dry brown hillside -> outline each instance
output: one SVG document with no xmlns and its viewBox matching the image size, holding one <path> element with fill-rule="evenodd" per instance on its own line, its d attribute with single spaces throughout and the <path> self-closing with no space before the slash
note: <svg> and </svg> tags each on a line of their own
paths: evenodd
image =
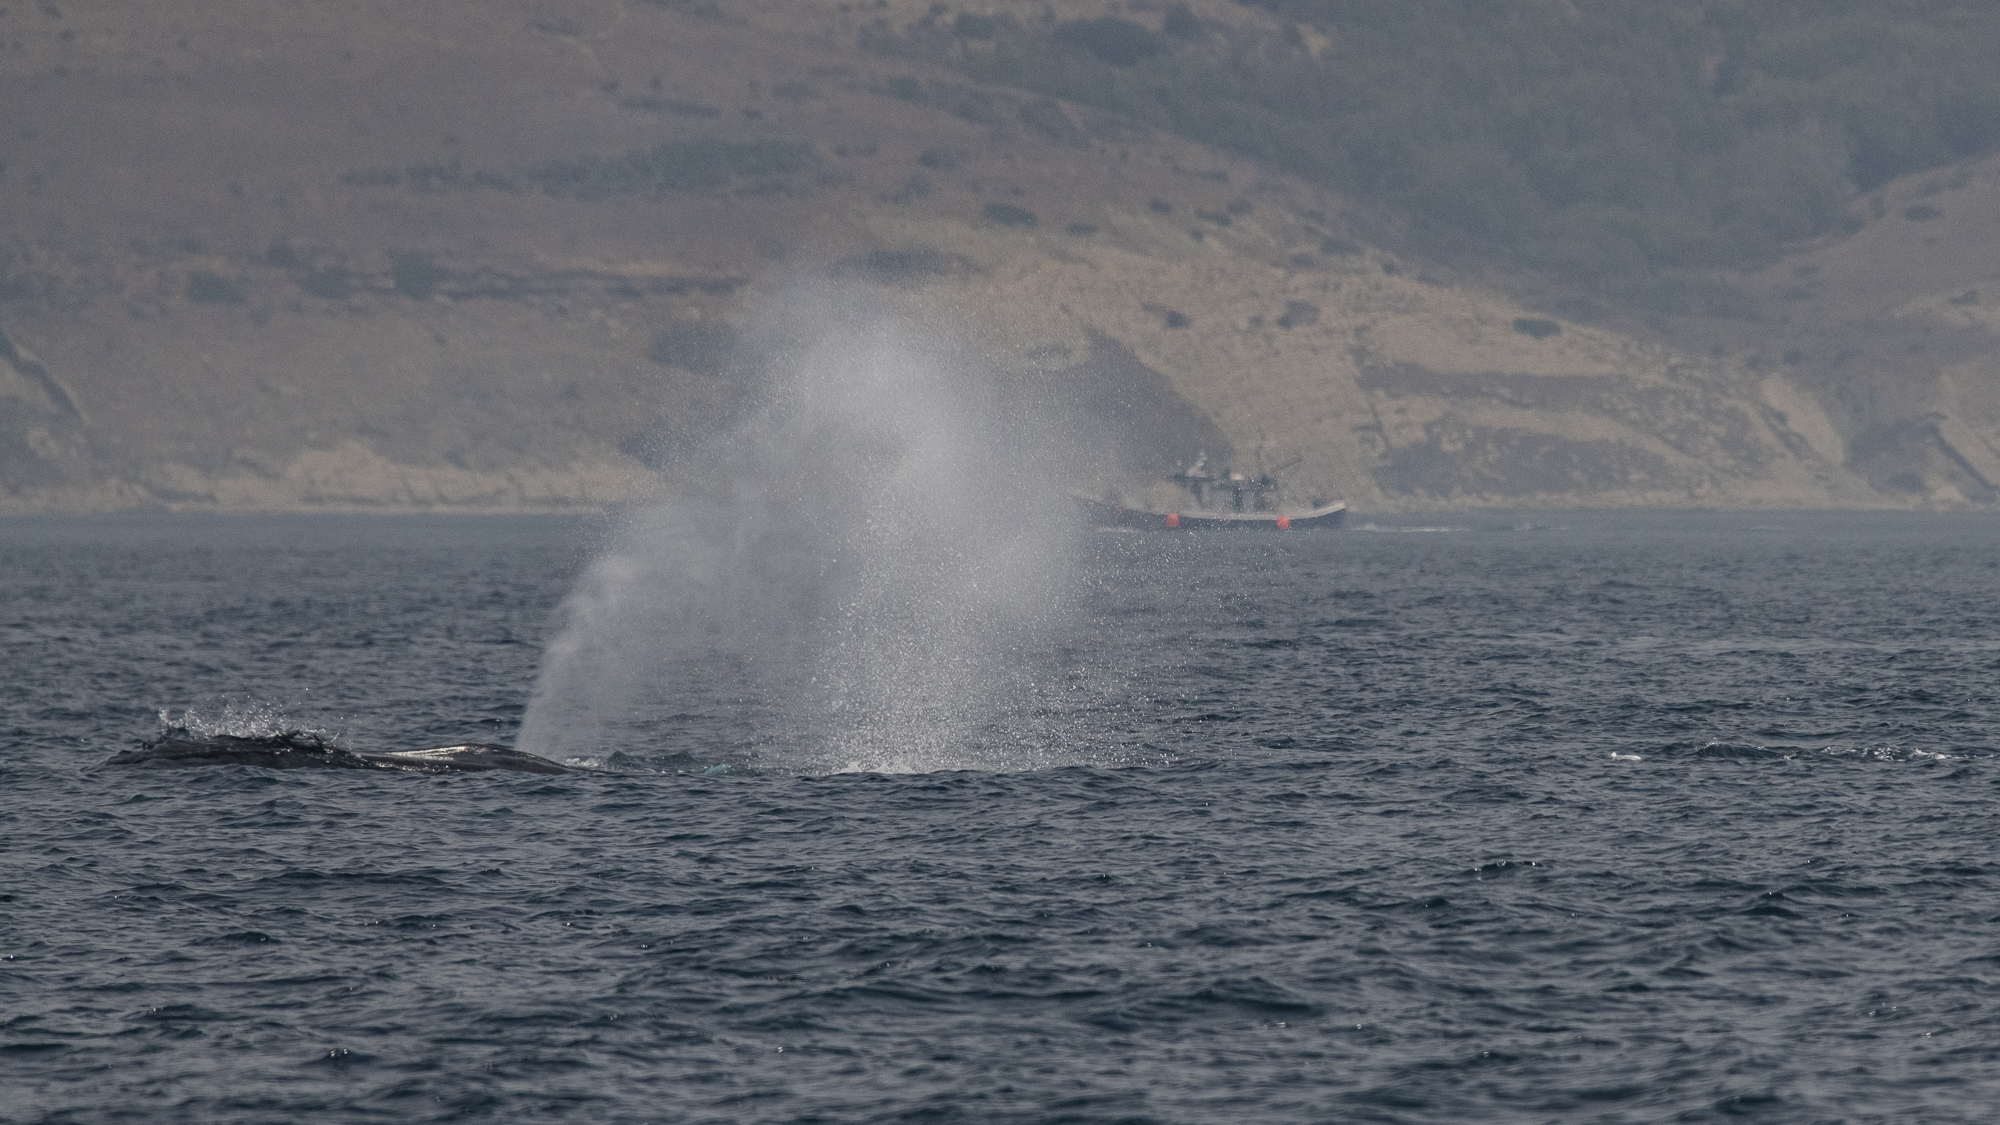
<svg viewBox="0 0 2000 1125">
<path fill-rule="evenodd" d="M 594 507 L 644 490 L 649 434 L 697 434 L 728 414 L 742 393 L 743 368 L 724 362 L 735 327 L 804 276 L 882 290 L 991 341 L 1000 361 L 1054 379 L 1122 445 L 1128 472 L 1090 486 L 1133 488 L 1200 450 L 1245 472 L 1283 464 L 1291 488 L 1377 511 L 1492 505 L 1905 506 L 1991 504 L 2000 481 L 2000 382 L 1993 371 L 1996 169 L 1886 189 L 1864 230 L 1751 279 L 1768 308 L 1763 320 L 1617 328 L 1567 323 L 1520 303 L 1530 281 L 1478 284 L 1383 246 L 1395 227 L 1306 184 L 1107 116 L 862 49 L 863 32 L 933 19 L 933 5 L 759 0 L 490 0 L 72 4 L 0 2 L 0 511 L 122 508 L 512 510 Z M 1196 5 L 1204 19 L 1259 28 L 1269 18 L 1221 2 Z M 1044 6 L 987 4 L 971 9 L 1051 19 Z"/>
<path fill-rule="evenodd" d="M 1892 183 L 1858 205 L 1866 225 L 1851 237 L 1798 249 L 1782 262 L 1753 276 L 1731 278 L 1755 299 L 1754 322 L 1686 322 L 1673 330 L 1683 347 L 1719 353 L 1764 378 L 1767 399 L 1788 409 L 1789 424 L 1823 456 L 1865 479 L 1881 495 L 1901 495 L 1918 504 L 1989 505 L 2000 499 L 2000 272 L 2000 159 L 1990 159 Z"/>
</svg>

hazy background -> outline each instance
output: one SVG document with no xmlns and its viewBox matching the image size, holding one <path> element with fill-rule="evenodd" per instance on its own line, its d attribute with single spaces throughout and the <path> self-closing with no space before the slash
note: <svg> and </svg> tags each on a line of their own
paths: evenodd
<svg viewBox="0 0 2000 1125">
<path fill-rule="evenodd" d="M 1080 487 L 1135 495 L 1194 454 L 1374 512 L 1498 506 L 1989 507 L 2000 497 L 1999 255 L 2000 13 L 1974 3 L 1134 2 L 1098 4 L 573 0 L 8 5 L 0 22 L 0 510 L 577 510 L 648 494 L 704 438 L 754 411 L 768 364 L 747 333 L 757 310 L 808 278 L 983 341 L 977 378 L 1033 389 L 1076 424 Z"/>
</svg>

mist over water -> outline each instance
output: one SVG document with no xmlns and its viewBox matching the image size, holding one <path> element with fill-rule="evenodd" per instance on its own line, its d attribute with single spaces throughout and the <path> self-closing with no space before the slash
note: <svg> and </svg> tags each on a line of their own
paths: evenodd
<svg viewBox="0 0 2000 1125">
<path fill-rule="evenodd" d="M 994 365 L 969 341 L 918 323 L 908 312 L 846 294 L 820 291 L 789 294 L 749 334 L 762 389 L 755 408 L 733 428 L 676 456 L 659 501 L 630 514 L 564 604 L 522 727 L 519 748 L 560 759 L 680 754 L 808 773 L 1034 767 L 1078 762 L 1072 676 L 1062 668 L 1082 529 L 1059 487 L 1067 458 L 1062 420 L 1004 390 Z M 716 730 L 732 731 L 728 745 L 713 744 Z"/>
</svg>

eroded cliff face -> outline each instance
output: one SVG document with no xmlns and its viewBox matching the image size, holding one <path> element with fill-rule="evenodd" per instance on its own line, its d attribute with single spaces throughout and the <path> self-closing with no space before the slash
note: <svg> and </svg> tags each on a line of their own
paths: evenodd
<svg viewBox="0 0 2000 1125">
<path fill-rule="evenodd" d="M 1752 297 L 1754 320 L 1743 322 L 1687 322 L 1671 328 L 1681 346 L 1720 352 L 1765 380 L 1766 397 L 1812 439 L 1817 452 L 1853 472 L 1875 493 L 1938 506 L 1991 505 L 2000 497 L 2000 267 L 2000 159 L 1990 158 L 1891 183 L 1858 204 L 1865 225 L 1851 236 L 1797 249 L 1781 263 L 1736 281 Z"/>
<path fill-rule="evenodd" d="M 0 509 L 564 510 L 643 496 L 670 458 L 755 400 L 755 322 L 802 281 L 871 291 L 915 325 L 978 342 L 982 371 L 1029 385 L 1074 414 L 1080 441 L 1105 445 L 1084 488 L 1130 494 L 1194 456 L 1250 474 L 1277 469 L 1292 491 L 1376 511 L 1478 506 L 1950 506 L 1994 501 L 2000 398 L 1989 357 L 2000 284 L 1976 253 L 1949 268 L 1896 240 L 1943 235 L 1975 242 L 1993 190 L 1990 167 L 1934 192 L 1942 219 L 1910 221 L 1893 186 L 1882 220 L 1754 280 L 1783 289 L 1766 321 L 1598 328 L 1550 316 L 1507 294 L 1533 290 L 1458 277 L 1394 249 L 1393 225 L 1304 184 L 1118 120 L 858 49 L 858 19 L 832 4 L 663 5 L 641 1 L 349 3 L 234 8 L 164 4 L 61 13 L 10 6 L 0 31 L 23 46 L 0 85 L 21 129 L 0 176 Z M 1869 271 L 1909 257 L 1900 289 Z"/>
</svg>

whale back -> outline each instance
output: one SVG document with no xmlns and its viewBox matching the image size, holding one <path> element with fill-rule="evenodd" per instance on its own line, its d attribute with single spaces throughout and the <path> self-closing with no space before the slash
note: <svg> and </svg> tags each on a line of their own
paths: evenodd
<svg viewBox="0 0 2000 1125">
<path fill-rule="evenodd" d="M 109 757 L 103 764 L 158 768 L 234 764 L 280 769 L 299 768 L 384 770 L 427 773 L 510 771 L 540 774 L 566 774 L 573 770 L 540 756 L 492 744 L 464 744 L 401 752 L 356 752 L 339 747 L 310 732 L 290 731 L 270 736 L 215 735 L 198 737 L 166 737 Z"/>
<path fill-rule="evenodd" d="M 501 770 L 545 774 L 563 774 L 572 772 L 568 767 L 537 755 L 492 744 L 475 743 L 402 752 L 366 753 L 359 756 L 380 765 L 424 772 L 475 772 Z"/>
</svg>

